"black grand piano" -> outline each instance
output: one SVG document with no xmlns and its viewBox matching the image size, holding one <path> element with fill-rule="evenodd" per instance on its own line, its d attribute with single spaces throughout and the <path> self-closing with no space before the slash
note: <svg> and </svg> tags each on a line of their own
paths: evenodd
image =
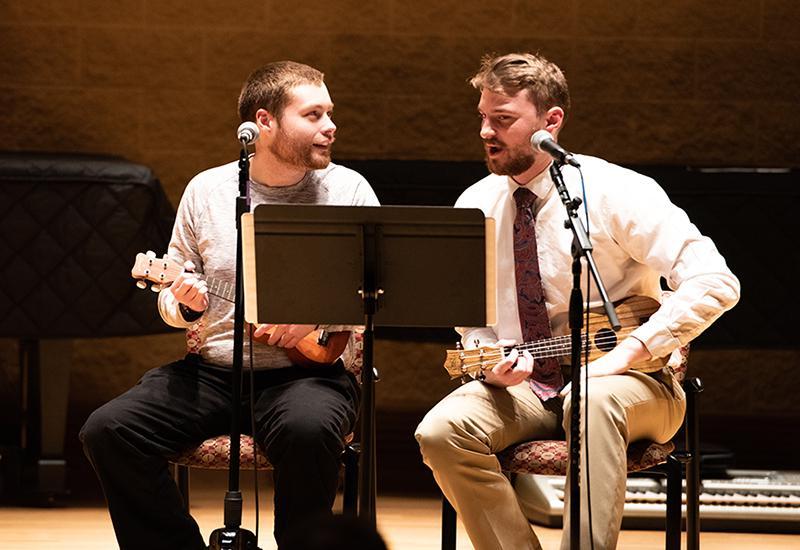
<svg viewBox="0 0 800 550">
<path fill-rule="evenodd" d="M 1 152 L 0 161 L 0 337 L 18 340 L 20 379 L 20 420 L 18 433 L 0 438 L 0 494 L 5 499 L 33 501 L 40 504 L 52 504 L 67 491 L 64 444 L 72 346 L 73 339 L 152 334 L 169 330 L 159 318 L 151 297 L 137 291 L 129 275 L 135 253 L 145 250 L 166 250 L 175 213 L 151 169 L 118 157 L 80 154 Z"/>
</svg>

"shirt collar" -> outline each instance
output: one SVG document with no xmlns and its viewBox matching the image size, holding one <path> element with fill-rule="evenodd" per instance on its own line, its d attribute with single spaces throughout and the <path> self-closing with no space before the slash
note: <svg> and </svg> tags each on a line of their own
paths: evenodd
<svg viewBox="0 0 800 550">
<path fill-rule="evenodd" d="M 507 176 L 507 183 L 510 195 L 513 196 L 514 191 L 520 187 L 525 187 L 535 194 L 539 200 L 544 199 L 549 193 L 554 184 L 550 175 L 549 167 L 548 167 L 524 185 L 518 184 L 511 176 Z"/>
</svg>

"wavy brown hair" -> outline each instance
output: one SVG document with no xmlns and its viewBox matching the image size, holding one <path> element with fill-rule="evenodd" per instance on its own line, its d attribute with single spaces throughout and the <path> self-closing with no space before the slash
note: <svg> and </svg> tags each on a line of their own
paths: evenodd
<svg viewBox="0 0 800 550">
<path fill-rule="evenodd" d="M 238 102 L 238 110 L 241 121 L 254 121 L 256 112 L 263 108 L 279 120 L 290 99 L 290 92 L 292 88 L 304 84 L 319 85 L 323 84 L 324 74 L 316 69 L 307 65 L 291 61 L 281 61 L 268 64 L 251 73 L 242 88 Z"/>
<path fill-rule="evenodd" d="M 480 69 L 469 81 L 472 86 L 480 91 L 487 90 L 509 96 L 515 95 L 522 90 L 526 90 L 529 98 L 540 114 L 557 105 L 564 110 L 565 118 L 570 108 L 570 96 L 565 76 L 559 67 L 538 54 L 524 53 L 511 53 L 502 56 L 488 55 L 483 57 Z"/>
</svg>

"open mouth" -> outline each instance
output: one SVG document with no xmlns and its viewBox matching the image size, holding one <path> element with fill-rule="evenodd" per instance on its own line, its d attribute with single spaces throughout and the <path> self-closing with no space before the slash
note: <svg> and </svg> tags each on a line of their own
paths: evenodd
<svg viewBox="0 0 800 550">
<path fill-rule="evenodd" d="M 490 157 L 496 156 L 502 152 L 503 148 L 497 145 L 493 144 L 486 144 L 485 149 L 487 153 Z"/>
</svg>

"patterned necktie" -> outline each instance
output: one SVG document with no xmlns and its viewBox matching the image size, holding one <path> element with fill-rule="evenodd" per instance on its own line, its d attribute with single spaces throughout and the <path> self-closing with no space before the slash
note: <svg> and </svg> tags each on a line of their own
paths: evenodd
<svg viewBox="0 0 800 550">
<path fill-rule="evenodd" d="M 535 219 L 533 213 L 533 205 L 536 195 L 526 188 L 520 187 L 514 193 L 517 210 L 513 228 L 514 240 L 515 273 L 519 314 L 522 335 L 525 342 L 533 342 L 551 337 L 549 318 L 547 313 L 538 260 L 535 230 Z M 557 357 L 536 360 L 533 372 L 529 379 L 529 383 L 534 393 L 543 401 L 556 397 L 563 386 L 563 380 Z"/>
</svg>

